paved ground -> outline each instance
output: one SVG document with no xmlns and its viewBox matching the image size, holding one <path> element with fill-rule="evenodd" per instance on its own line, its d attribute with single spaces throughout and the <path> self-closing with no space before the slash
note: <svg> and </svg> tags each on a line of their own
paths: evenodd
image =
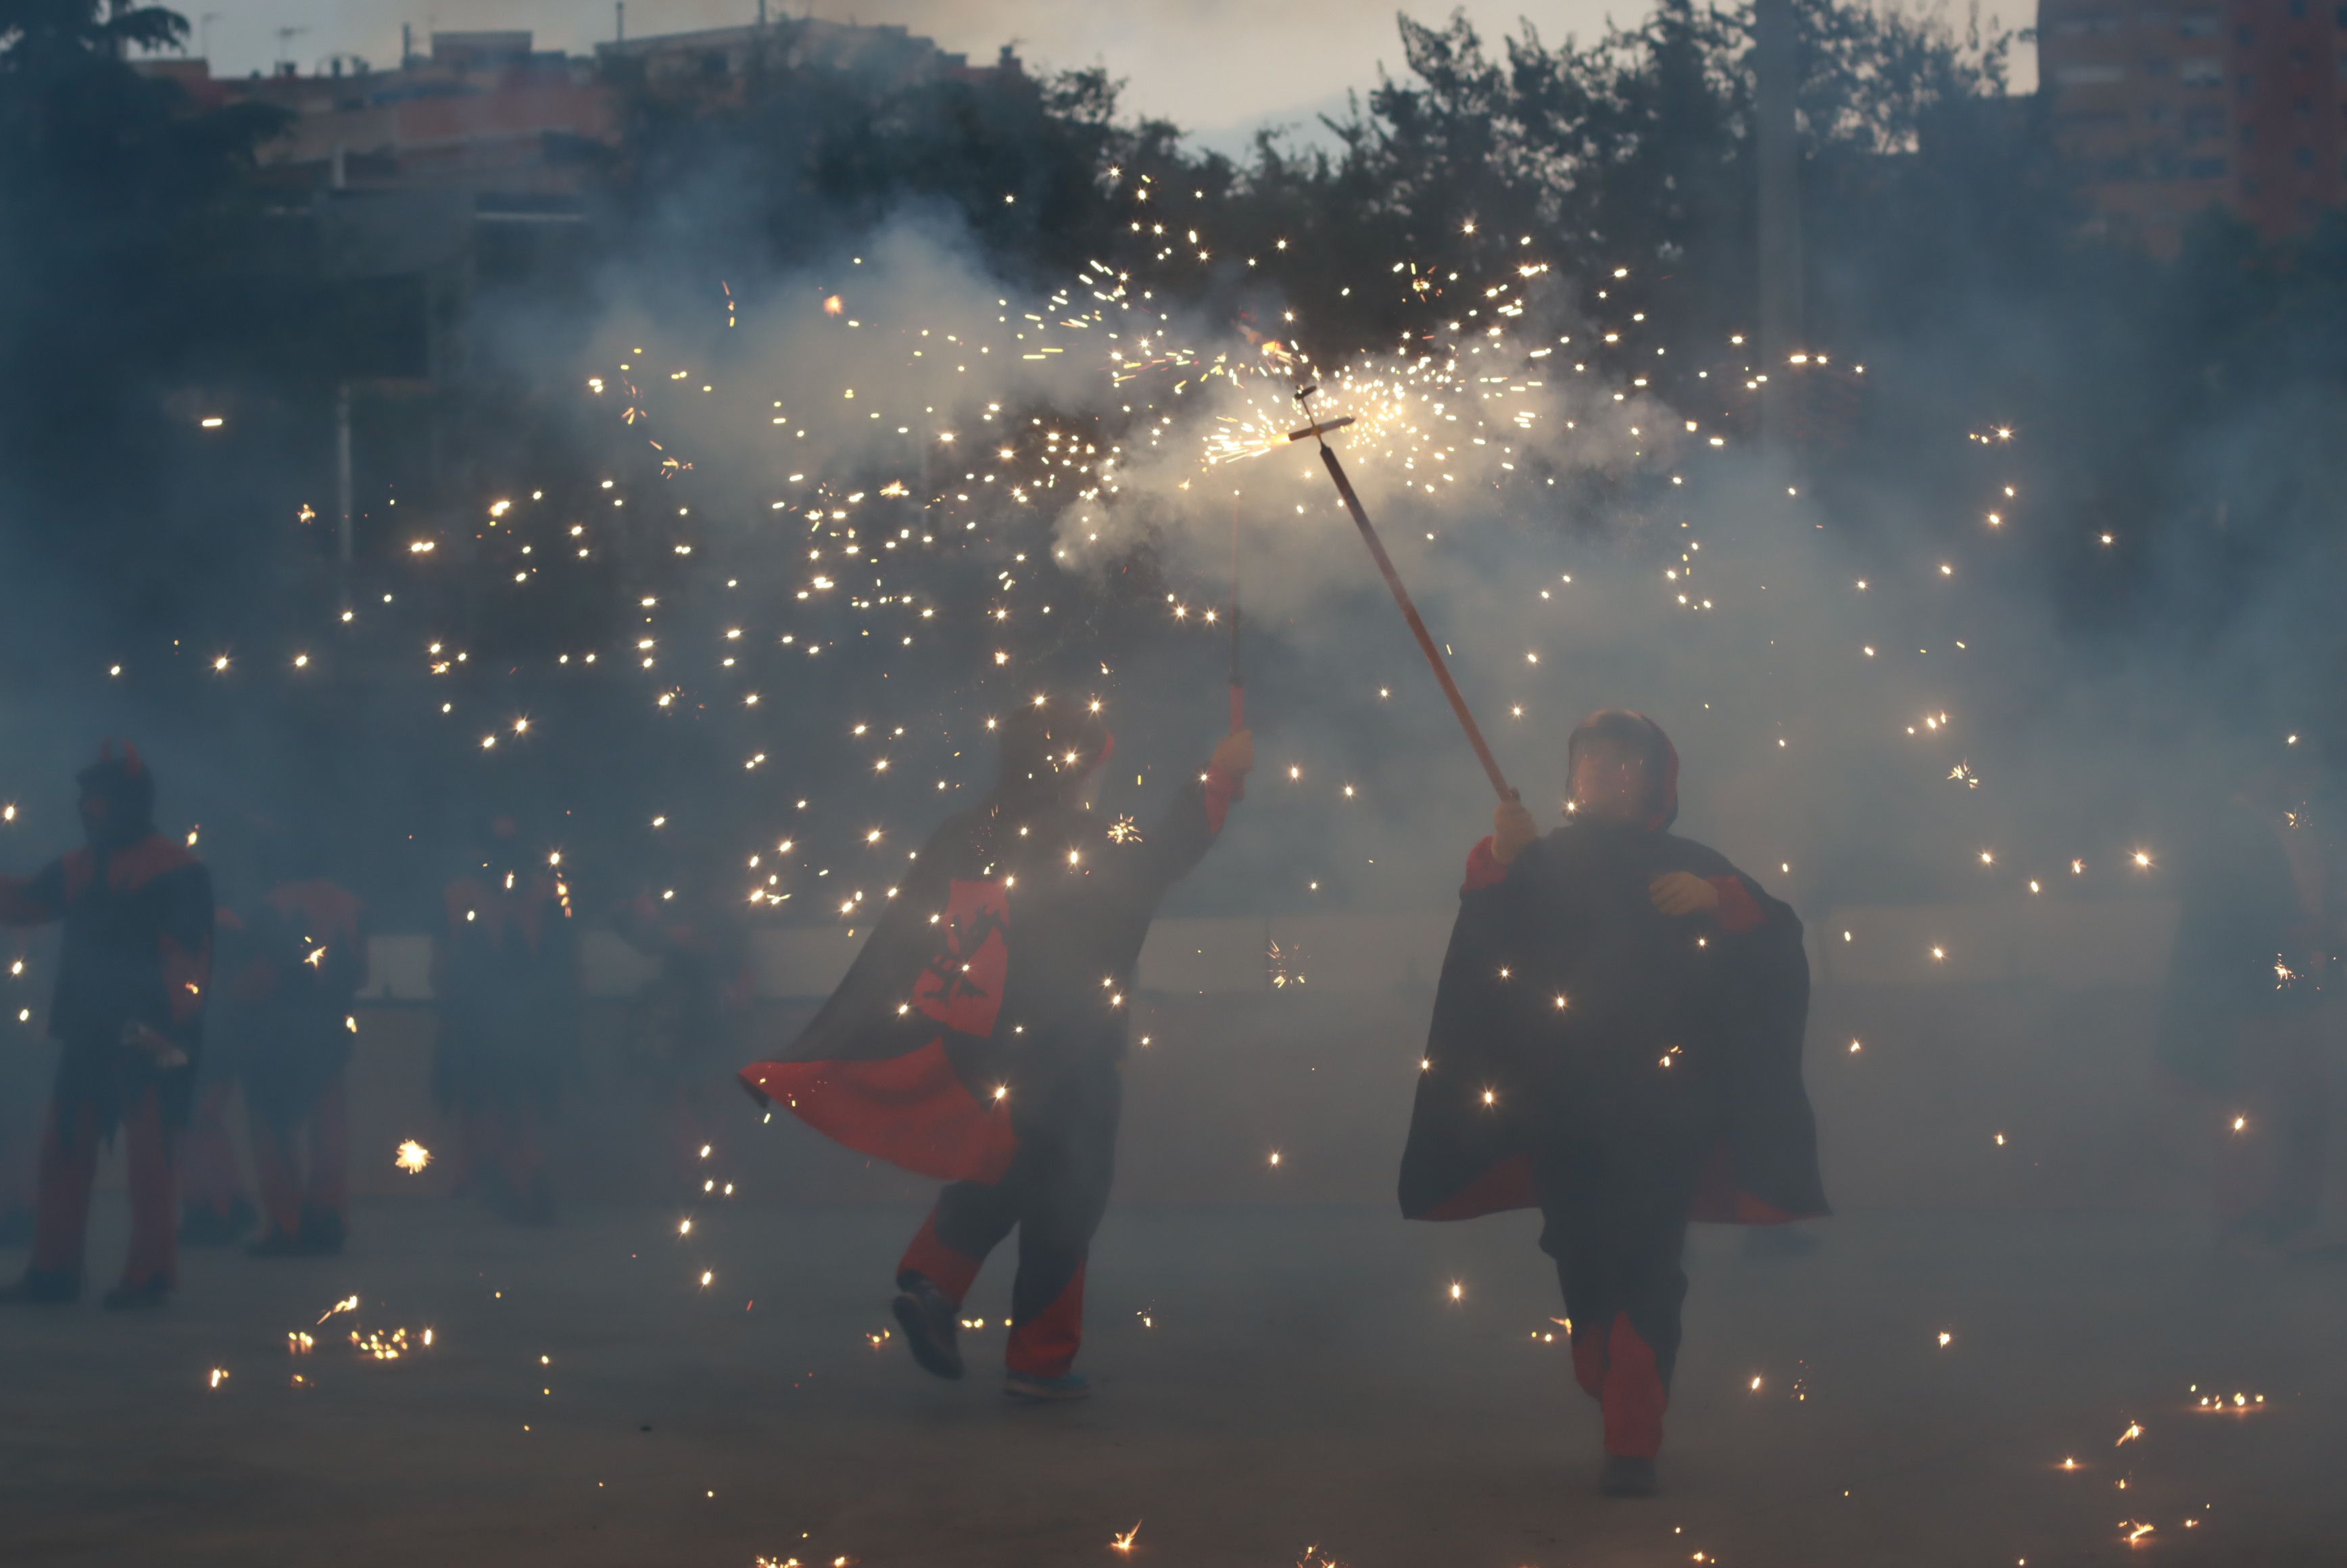
<svg viewBox="0 0 2347 1568">
<path fill-rule="evenodd" d="M 2347 1562 L 2344 1265 L 2219 1269 L 2188 1223 L 2133 1217 L 1859 1214 L 1830 1222 L 1819 1253 L 1790 1263 L 1747 1260 L 1734 1235 L 1703 1235 L 1661 1500 L 1608 1504 L 1592 1496 L 1596 1419 L 1571 1386 L 1563 1346 L 1534 1339 L 1556 1307 L 1526 1223 L 1413 1228 L 1366 1209 L 1126 1209 L 1112 1215 L 1096 1255 L 1089 1406 L 1008 1409 L 989 1375 L 948 1387 L 919 1375 L 882 1330 L 886 1276 L 911 1211 L 705 1211 L 686 1238 L 669 1211 L 579 1212 L 552 1232 L 512 1232 L 458 1206 L 415 1203 L 361 1209 L 348 1258 L 271 1265 L 200 1254 L 168 1314 L 128 1320 L 94 1308 L 0 1317 L 0 1563 L 658 1565 L 751 1568 L 755 1559 L 1016 1567 L 1116 1563 L 1110 1537 L 1140 1523 L 1132 1562 L 1287 1568 L 1310 1548 L 1351 1568 L 1614 1564 L 2063 1564 L 2144 1560 L 2238 1565 Z M 395 1362 L 358 1359 L 347 1333 L 432 1327 L 435 1343 Z M 1007 1271 L 980 1283 L 978 1361 L 998 1348 Z M 2248 1416 L 2195 1413 L 2199 1392 L 2266 1396 Z M 119 1211 L 101 1215 L 101 1256 L 119 1256 Z M 290 1329 L 316 1336 L 313 1356 L 288 1357 Z"/>
</svg>

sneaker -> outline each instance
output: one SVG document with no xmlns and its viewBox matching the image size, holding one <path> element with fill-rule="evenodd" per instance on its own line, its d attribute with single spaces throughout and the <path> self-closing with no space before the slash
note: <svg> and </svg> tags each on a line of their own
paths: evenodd
<svg viewBox="0 0 2347 1568">
<path fill-rule="evenodd" d="M 930 1280 L 917 1274 L 907 1274 L 900 1282 L 903 1287 L 892 1303 L 893 1313 L 904 1335 L 908 1350 L 920 1367 L 941 1378 L 958 1379 L 964 1375 L 964 1364 L 958 1346 L 956 1309 Z"/>
<path fill-rule="evenodd" d="M 80 1280 L 75 1274 L 62 1270 L 40 1270 L 28 1268 L 16 1284 L 0 1290 L 0 1303 L 17 1305 L 62 1305 L 77 1301 L 81 1289 Z"/>
<path fill-rule="evenodd" d="M 1656 1464 L 1653 1459 L 1628 1455 L 1607 1455 L 1598 1489 L 1602 1495 L 1616 1498 L 1643 1498 L 1655 1496 L 1658 1489 Z"/>
<path fill-rule="evenodd" d="M 1041 1376 L 1011 1371 L 1006 1376 L 1005 1393 L 1010 1398 L 1037 1402 L 1063 1402 L 1088 1398 L 1092 1390 L 1089 1379 L 1083 1373 L 1072 1370 L 1057 1376 Z"/>
<path fill-rule="evenodd" d="M 126 1282 L 108 1291 L 102 1298 L 102 1306 L 108 1310 L 131 1310 L 160 1307 L 167 1303 L 172 1286 L 165 1276 L 158 1274 L 138 1286 Z"/>
</svg>

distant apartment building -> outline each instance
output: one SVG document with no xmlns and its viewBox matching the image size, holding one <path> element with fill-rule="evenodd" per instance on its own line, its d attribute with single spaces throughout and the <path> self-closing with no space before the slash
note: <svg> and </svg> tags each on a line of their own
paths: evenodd
<svg viewBox="0 0 2347 1568">
<path fill-rule="evenodd" d="M 1020 69 L 1008 48 L 995 66 L 979 68 L 904 27 L 794 19 L 602 43 L 590 57 L 536 49 L 528 31 L 434 32 L 425 50 L 384 69 L 343 56 L 323 71 L 214 78 L 202 59 L 143 61 L 140 69 L 175 81 L 198 103 L 264 102 L 292 111 L 292 126 L 257 153 L 267 177 L 288 189 L 469 193 L 481 212 L 559 210 L 582 194 L 620 133 L 629 93 L 713 104 L 737 97 L 759 72 L 807 68 L 840 71 L 898 85 Z"/>
<path fill-rule="evenodd" d="M 509 197 L 567 195 L 580 190 L 598 148 L 616 138 L 618 114 L 590 60 L 533 49 L 528 31 L 435 33 L 426 54 L 411 54 L 393 68 L 370 68 L 364 60 L 337 58 L 327 72 L 213 78 L 202 61 L 161 62 L 144 68 L 174 78 L 200 102 L 266 102 L 292 112 L 287 132 L 259 149 L 258 159 L 272 182 L 293 189 L 449 190 Z"/>
<path fill-rule="evenodd" d="M 2300 232 L 2347 196 L 2347 5 L 2332 0 L 2041 0 L 2038 27 L 2041 90 L 2049 96 L 2053 128 L 2099 219 L 2112 233 L 2169 254 L 2192 219 L 2212 208 L 2229 210 L 2271 238 Z"/>
<path fill-rule="evenodd" d="M 893 85 L 907 85 L 945 77 L 970 77 L 989 69 L 1017 72 L 1020 63 L 1007 46 L 995 67 L 972 69 L 965 55 L 941 50 L 933 41 L 897 25 L 845 24 L 808 17 L 610 41 L 595 46 L 595 61 L 605 79 L 618 86 L 647 88 L 662 95 L 722 99 L 735 96 L 761 71 L 815 68 L 863 77 Z"/>
</svg>

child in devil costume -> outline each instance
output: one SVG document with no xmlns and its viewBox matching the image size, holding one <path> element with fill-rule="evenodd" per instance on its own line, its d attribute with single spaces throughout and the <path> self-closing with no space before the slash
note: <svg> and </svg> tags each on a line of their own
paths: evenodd
<svg viewBox="0 0 2347 1568">
<path fill-rule="evenodd" d="M 1651 1495 L 1686 1288 L 1681 1253 L 1690 1219 L 1773 1225 L 1825 1213 L 1812 1115 L 1799 1075 L 1809 979 L 1799 918 L 1714 851 L 1665 831 L 1676 815 L 1677 755 L 1658 726 L 1641 714 L 1611 709 L 1586 719 L 1571 736 L 1569 822 L 1542 838 L 1520 802 L 1499 807 L 1493 835 L 1474 847 L 1440 986 L 1399 1186 L 1406 1216 L 1442 1221 L 1534 1205 L 1543 1214 L 1541 1246 L 1554 1259 L 1566 1303 L 1575 1378 L 1602 1406 L 1606 1460 L 1600 1490 L 1617 1496 Z"/>
<path fill-rule="evenodd" d="M 1035 1400 L 1081 1398 L 1090 1385 L 1071 1366 L 1080 1346 L 1086 1258 L 1111 1188 L 1133 969 L 1159 902 L 1210 847 L 1253 760 L 1252 736 L 1241 730 L 1220 742 L 1210 765 L 1146 834 L 1105 823 L 1081 807 L 1082 782 L 1107 760 L 1113 741 L 1089 710 L 1062 714 L 1040 698 L 1002 723 L 1000 780 L 985 802 L 949 819 L 918 853 L 906 884 L 835 992 L 782 1059 L 753 1064 L 740 1076 L 758 1102 L 780 1103 L 848 1147 L 949 1183 L 898 1265 L 894 1311 L 917 1363 L 942 1378 L 963 1374 L 956 1336 L 959 1304 L 992 1247 L 1020 1231 L 1005 1391 Z"/>
<path fill-rule="evenodd" d="M 0 923 L 20 926 L 62 921 L 65 937 L 48 1027 L 62 1049 L 40 1153 L 35 1249 L 23 1279 L 0 1298 L 18 1302 L 67 1302 L 80 1294 L 87 1216 L 99 1147 L 119 1124 L 126 1129 L 133 1231 L 122 1280 L 104 1299 L 109 1308 L 160 1306 L 176 1282 L 177 1236 L 173 1144 L 187 1121 L 208 996 L 214 910 L 208 871 L 184 846 L 155 831 L 154 778 L 135 750 L 108 748 L 77 776 L 86 843 L 29 877 L 0 877 Z"/>
</svg>

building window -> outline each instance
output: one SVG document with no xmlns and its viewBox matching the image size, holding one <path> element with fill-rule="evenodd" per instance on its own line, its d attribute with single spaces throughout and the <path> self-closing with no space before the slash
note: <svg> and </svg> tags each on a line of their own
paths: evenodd
<svg viewBox="0 0 2347 1568">
<path fill-rule="evenodd" d="M 2219 35 L 2219 16 L 2216 11 L 2192 11 L 2180 14 L 2178 24 L 2180 36 L 2190 37 L 2214 38 Z M 2341 26 L 2347 28 L 2347 4 L 2341 6 Z"/>
<path fill-rule="evenodd" d="M 2257 136 L 2256 126 L 2250 124 L 2243 124 L 2239 129 L 2239 144 L 2245 150 L 2254 149 L 2257 143 Z"/>
<path fill-rule="evenodd" d="M 2311 169 L 2314 161 L 2312 150 L 2310 147 L 2301 146 L 2292 150 L 2292 163 L 2300 169 Z"/>
<path fill-rule="evenodd" d="M 2238 46 L 2246 48 L 2253 46 L 2255 39 L 2255 28 L 2248 25 L 2242 25 L 2236 29 L 2236 41 Z"/>
<path fill-rule="evenodd" d="M 2056 87 L 2074 87 L 2100 86 L 2116 83 L 2126 79 L 2125 67 L 2114 64 L 2096 63 L 2060 67 L 2054 72 Z"/>
<path fill-rule="evenodd" d="M 2237 80 L 2237 97 L 2243 101 L 2248 101 L 2255 96 L 2255 77 L 2245 74 Z"/>
<path fill-rule="evenodd" d="M 2289 0 L 2289 13 L 2292 17 L 2302 18 L 2307 15 L 2307 0 Z"/>
<path fill-rule="evenodd" d="M 2226 175 L 2227 164 L 2223 158 L 2200 158 L 2188 160 L 2185 167 L 2186 178 L 2197 179 L 2221 179 Z"/>
<path fill-rule="evenodd" d="M 2178 79 L 2187 86 L 2214 87 L 2221 84 L 2223 74 L 2220 61 L 2213 57 L 2189 57 L 2178 62 Z"/>
<path fill-rule="evenodd" d="M 2222 138 L 2225 127 L 2225 112 L 2219 108 L 2197 108 L 2187 110 L 2183 122 L 2183 135 L 2188 141 L 2202 141 Z"/>
</svg>

